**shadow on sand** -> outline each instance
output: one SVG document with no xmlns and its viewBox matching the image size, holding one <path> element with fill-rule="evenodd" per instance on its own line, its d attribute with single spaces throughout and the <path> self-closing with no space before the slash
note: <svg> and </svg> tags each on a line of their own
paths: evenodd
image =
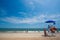
<svg viewBox="0 0 60 40">
<path fill-rule="evenodd" d="M 56 35 L 50 35 L 44 36 L 46 35 L 42 35 L 40 36 L 47 37 L 56 37 Z"/>
</svg>

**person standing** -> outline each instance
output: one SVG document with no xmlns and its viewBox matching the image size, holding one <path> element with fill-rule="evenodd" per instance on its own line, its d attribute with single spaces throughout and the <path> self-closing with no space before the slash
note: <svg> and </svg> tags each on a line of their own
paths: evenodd
<svg viewBox="0 0 60 40">
<path fill-rule="evenodd" d="M 46 28 L 44 28 L 44 36 L 47 36 Z"/>
</svg>

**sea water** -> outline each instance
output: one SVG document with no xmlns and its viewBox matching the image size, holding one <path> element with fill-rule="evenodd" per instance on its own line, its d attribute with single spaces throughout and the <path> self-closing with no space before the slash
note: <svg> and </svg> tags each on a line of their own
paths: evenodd
<svg viewBox="0 0 60 40">
<path fill-rule="evenodd" d="M 0 32 L 23 32 L 34 31 L 44 31 L 44 28 L 0 28 Z M 58 29 L 59 32 L 60 30 L 60 28 L 56 28 Z M 48 30 L 48 28 L 45 29 Z"/>
</svg>

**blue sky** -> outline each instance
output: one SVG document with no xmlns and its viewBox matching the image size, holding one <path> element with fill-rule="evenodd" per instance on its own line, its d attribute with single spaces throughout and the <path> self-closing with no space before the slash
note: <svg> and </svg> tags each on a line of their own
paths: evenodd
<svg viewBox="0 0 60 40">
<path fill-rule="evenodd" d="M 60 0 L 0 0 L 0 28 L 42 28 L 47 27 L 48 24 L 45 23 L 45 21 L 50 20 L 52 20 L 56 21 L 56 25 L 54 25 L 58 28 L 60 28 Z"/>
</svg>

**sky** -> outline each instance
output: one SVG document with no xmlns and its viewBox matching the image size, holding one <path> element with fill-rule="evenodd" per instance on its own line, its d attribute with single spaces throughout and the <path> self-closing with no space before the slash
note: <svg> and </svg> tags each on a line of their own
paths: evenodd
<svg viewBox="0 0 60 40">
<path fill-rule="evenodd" d="M 60 0 L 0 0 L 0 28 L 47 28 L 47 26 L 48 24 L 44 22 L 48 20 L 52 20 L 56 21 L 55 27 L 56 26 L 58 28 L 60 28 Z"/>
</svg>

